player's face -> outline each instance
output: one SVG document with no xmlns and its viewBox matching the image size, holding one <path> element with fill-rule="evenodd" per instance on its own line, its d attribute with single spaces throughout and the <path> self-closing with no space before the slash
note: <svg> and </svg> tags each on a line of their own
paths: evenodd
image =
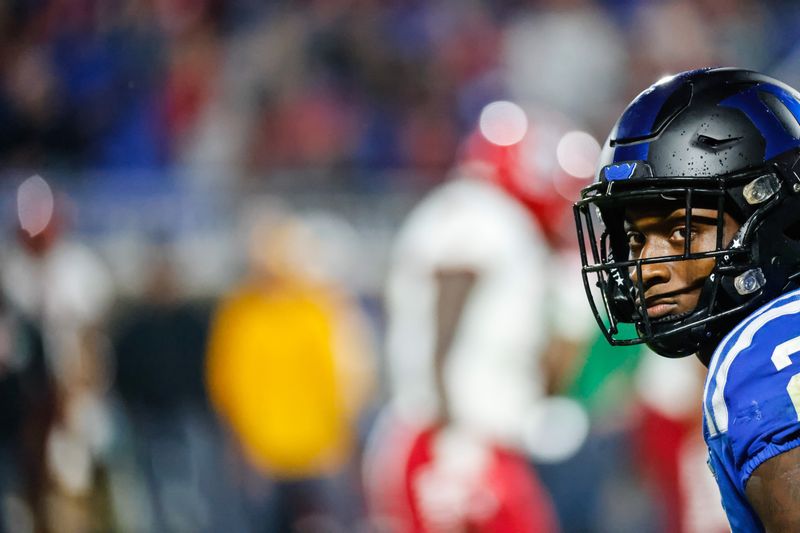
<svg viewBox="0 0 800 533">
<path fill-rule="evenodd" d="M 686 239 L 690 236 L 690 251 L 696 253 L 716 250 L 717 241 L 717 210 L 708 208 L 692 208 L 691 227 L 686 227 L 686 208 L 673 206 L 658 206 L 646 205 L 631 207 L 626 210 L 625 228 L 630 248 L 630 259 L 642 259 L 684 254 Z M 641 265 L 641 272 L 644 302 L 650 319 L 681 315 L 691 312 L 696 307 L 703 284 L 713 269 L 715 262 L 713 258 L 645 264 Z M 740 225 L 725 212 L 724 217 L 722 246 L 729 244 Z M 638 273 L 634 267 L 630 272 L 634 284 L 638 284 Z"/>
</svg>

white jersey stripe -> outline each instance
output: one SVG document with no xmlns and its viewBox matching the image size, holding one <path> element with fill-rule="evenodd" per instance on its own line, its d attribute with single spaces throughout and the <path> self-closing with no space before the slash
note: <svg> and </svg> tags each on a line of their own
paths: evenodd
<svg viewBox="0 0 800 533">
<path fill-rule="evenodd" d="M 710 411 L 711 408 L 710 393 L 715 395 L 716 391 L 712 392 L 712 384 L 716 384 L 714 380 L 723 358 L 722 353 L 731 339 L 745 328 L 755 319 L 767 311 L 784 302 L 800 296 L 800 288 L 782 296 L 766 304 L 741 322 L 730 332 L 729 332 L 719 344 L 712 357 L 704 389 L 704 399 L 703 406 L 707 427 L 711 437 L 719 433 L 717 422 Z"/>
<path fill-rule="evenodd" d="M 791 314 L 800 313 L 800 299 L 781 306 L 770 309 L 754 319 L 744 328 L 733 346 L 724 357 L 720 364 L 715 377 L 716 385 L 712 398 L 712 409 L 718 432 L 726 432 L 728 428 L 728 413 L 724 398 L 724 391 L 729 370 L 738 355 L 751 345 L 754 335 L 767 323 L 777 318 Z"/>
<path fill-rule="evenodd" d="M 708 395 L 704 395 L 704 399 L 703 406 L 706 423 L 710 436 L 714 436 L 718 434 L 719 430 L 717 426 L 714 418 L 711 414 L 709 408 L 709 402 L 705 399 Z"/>
<path fill-rule="evenodd" d="M 719 429 L 715 420 L 710 411 L 710 406 L 709 393 L 713 379 L 719 367 L 721 358 L 720 353 L 730 340 L 741 328 L 746 322 L 742 322 L 740 325 L 727 334 L 719 344 L 712 357 L 709 367 L 709 371 L 706 378 L 706 382 L 704 387 L 703 404 L 704 414 L 706 419 L 706 423 L 710 436 L 714 436 L 719 433 Z M 755 314 L 752 318 L 759 315 L 767 309 L 762 309 Z"/>
</svg>

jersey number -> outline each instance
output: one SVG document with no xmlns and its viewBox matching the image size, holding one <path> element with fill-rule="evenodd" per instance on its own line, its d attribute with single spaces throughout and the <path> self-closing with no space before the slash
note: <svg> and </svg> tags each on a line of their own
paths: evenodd
<svg viewBox="0 0 800 533">
<path fill-rule="evenodd" d="M 772 353 L 771 359 L 777 370 L 779 371 L 788 366 L 792 363 L 790 356 L 800 351 L 800 335 L 777 346 Z M 787 385 L 787 391 L 798 415 L 798 420 L 800 420 L 800 373 L 792 376 Z"/>
</svg>

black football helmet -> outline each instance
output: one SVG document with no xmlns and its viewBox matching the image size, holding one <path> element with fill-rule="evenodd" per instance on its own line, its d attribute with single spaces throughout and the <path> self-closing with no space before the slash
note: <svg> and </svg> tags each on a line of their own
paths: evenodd
<svg viewBox="0 0 800 533">
<path fill-rule="evenodd" d="M 646 343 L 656 352 L 670 358 L 699 353 L 705 359 L 722 338 L 742 317 L 800 283 L 800 93 L 783 83 L 755 72 L 728 67 L 685 72 L 659 81 L 635 98 L 623 113 L 604 146 L 595 183 L 585 188 L 574 208 L 583 265 L 584 284 L 594 314 L 608 341 L 614 345 Z M 689 236 L 681 255 L 632 259 L 624 226 L 625 208 L 633 202 L 657 202 L 661 201 L 679 202 L 686 210 L 686 228 L 691 226 L 692 207 L 712 207 L 718 211 L 716 249 L 693 253 Z M 702 286 L 696 308 L 686 314 L 650 319 L 643 303 L 642 264 L 715 258 L 714 267 Z M 730 242 L 723 242 L 723 215 L 725 211 L 742 225 Z M 619 327 L 624 323 L 634 324 L 635 328 Z"/>
</svg>

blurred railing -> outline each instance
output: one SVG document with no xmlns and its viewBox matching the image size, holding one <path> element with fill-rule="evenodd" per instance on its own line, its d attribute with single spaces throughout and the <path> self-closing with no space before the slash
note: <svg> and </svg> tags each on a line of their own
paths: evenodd
<svg viewBox="0 0 800 533">
<path fill-rule="evenodd" d="M 165 245 L 176 253 L 174 259 L 180 265 L 186 292 L 196 295 L 215 295 L 229 285 L 241 271 L 243 256 L 240 220 L 249 205 L 260 200 L 273 201 L 304 216 L 333 220 L 349 233 L 347 245 L 354 264 L 347 282 L 360 293 L 373 296 L 380 291 L 392 238 L 400 222 L 424 191 L 420 186 L 366 192 L 345 184 L 313 176 L 305 180 L 302 173 L 294 173 L 288 178 L 267 180 L 236 188 L 205 182 L 199 184 L 188 175 L 168 172 L 112 172 L 75 174 L 39 172 L 49 182 L 66 215 L 68 234 L 94 247 L 109 264 L 123 294 L 136 292 L 147 260 L 146 248 L 154 244 Z M 13 238 L 17 215 L 16 188 L 36 171 L 6 171 L 0 178 L 0 239 L 8 245 Z M 417 177 L 375 176 L 376 181 L 384 183 L 422 183 Z"/>
</svg>

